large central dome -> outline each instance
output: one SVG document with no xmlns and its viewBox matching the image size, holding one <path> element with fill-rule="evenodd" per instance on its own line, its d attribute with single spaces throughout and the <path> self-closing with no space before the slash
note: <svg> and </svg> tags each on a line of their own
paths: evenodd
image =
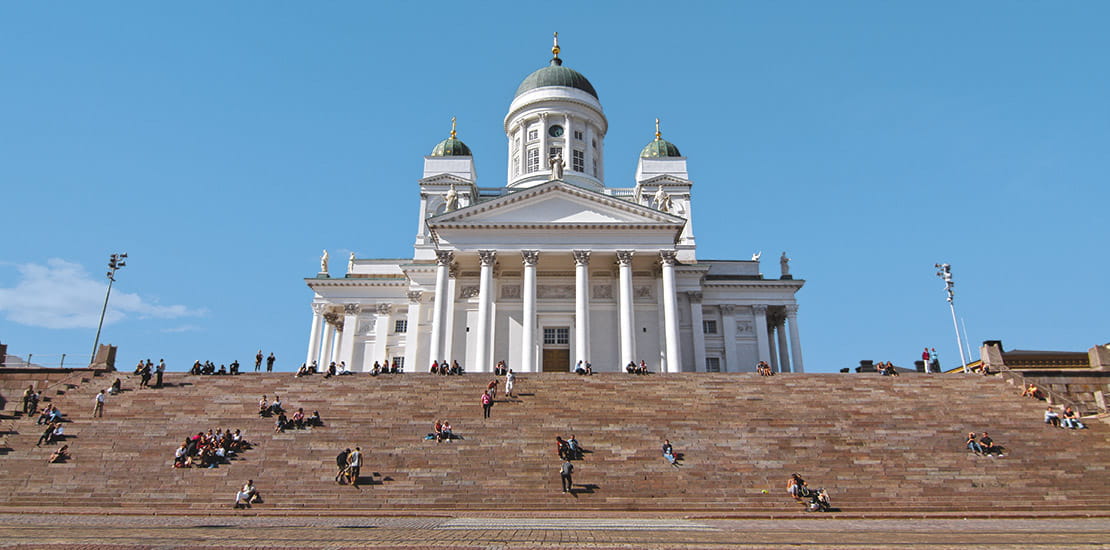
<svg viewBox="0 0 1110 550">
<path fill-rule="evenodd" d="M 542 68 L 530 74 L 521 82 L 514 96 L 515 98 L 532 89 L 551 86 L 575 88 L 584 91 L 598 99 L 598 95 L 591 83 L 580 73 L 567 67 L 562 67 L 562 60 L 557 58 L 551 60 L 551 65 Z"/>
</svg>

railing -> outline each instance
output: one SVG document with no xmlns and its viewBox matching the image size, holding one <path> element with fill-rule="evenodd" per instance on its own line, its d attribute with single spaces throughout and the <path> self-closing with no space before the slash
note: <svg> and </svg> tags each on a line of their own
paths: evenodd
<svg viewBox="0 0 1110 550">
<path fill-rule="evenodd" d="M 1 364 L 7 368 L 63 368 L 67 366 L 71 368 L 81 368 L 89 366 L 86 359 L 88 354 L 79 354 L 64 353 L 60 354 L 28 354 L 26 358 L 21 357 L 9 354 L 4 356 Z"/>
<path fill-rule="evenodd" d="M 1077 401 L 1065 395 L 1050 389 L 1041 384 L 1036 384 L 1038 391 L 1044 394 L 1047 402 L 1051 405 L 1056 405 L 1060 404 L 1071 407 L 1076 411 L 1080 413 L 1086 408 L 1083 403 Z M 1017 371 L 1005 369 L 996 373 L 1001 377 L 1015 384 L 1024 391 L 1027 382 L 1023 374 Z M 1097 406 L 1094 407 L 1097 413 Z"/>
</svg>

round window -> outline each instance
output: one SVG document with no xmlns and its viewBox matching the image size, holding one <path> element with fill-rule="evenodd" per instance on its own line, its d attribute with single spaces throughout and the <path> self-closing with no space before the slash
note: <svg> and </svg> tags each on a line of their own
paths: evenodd
<svg viewBox="0 0 1110 550">
<path fill-rule="evenodd" d="M 549 128 L 549 135 L 553 137 L 558 137 L 562 136 L 564 132 L 564 128 L 558 125 L 554 125 Z"/>
</svg>

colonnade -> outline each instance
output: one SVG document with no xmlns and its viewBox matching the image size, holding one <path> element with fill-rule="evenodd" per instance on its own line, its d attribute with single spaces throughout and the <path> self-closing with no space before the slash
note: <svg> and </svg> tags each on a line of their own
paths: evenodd
<svg viewBox="0 0 1110 550">
<path fill-rule="evenodd" d="M 797 304 L 782 306 L 720 304 L 725 371 L 748 372 L 753 365 L 742 365 L 737 350 L 737 310 L 751 308 L 758 359 L 766 362 L 779 372 L 804 372 L 797 320 Z M 317 360 L 322 370 L 332 361 L 351 360 L 357 344 L 355 335 L 359 314 L 369 307 L 374 307 L 374 350 L 367 350 L 366 362 L 388 360 L 386 343 L 393 323 L 393 305 L 386 303 L 369 306 L 345 303 L 341 310 L 323 303 L 315 303 L 306 364 Z M 453 320 L 455 312 L 453 265 L 455 252 L 438 250 L 437 255 L 427 361 L 445 359 L 453 345 Z M 522 309 L 521 358 L 516 370 L 526 372 L 540 371 L 537 299 L 537 271 L 541 258 L 540 250 L 520 250 L 520 258 L 523 268 L 521 289 Z M 499 254 L 493 250 L 477 250 L 480 267 L 476 326 L 469 327 L 474 333 L 474 354 L 470 368 L 479 372 L 492 371 L 493 283 L 493 270 Z M 660 250 L 659 255 L 662 289 L 659 305 L 662 311 L 663 368 L 667 372 L 681 372 L 682 366 L 674 250 Z M 632 261 L 637 253 L 631 250 L 616 250 L 615 255 L 618 275 L 617 312 L 620 368 L 636 360 L 635 318 Z M 574 270 L 574 346 L 571 364 L 591 361 L 590 291 L 589 266 L 593 250 L 573 250 Z M 421 372 L 425 366 L 417 364 L 423 291 L 410 291 L 406 318 L 408 335 L 404 353 L 404 365 L 409 372 Z M 706 337 L 702 329 L 704 317 L 702 291 L 688 291 L 686 295 L 690 308 L 694 368 L 685 370 L 706 370 Z"/>
<path fill-rule="evenodd" d="M 521 250 L 520 255 L 523 268 L 522 285 L 523 318 L 522 355 L 520 370 L 526 372 L 539 370 L 536 338 L 537 324 L 537 301 L 536 272 L 542 254 L 537 250 Z M 491 318 L 493 283 L 492 271 L 498 254 L 495 250 L 478 250 L 479 266 L 478 315 L 475 338 L 475 368 L 479 371 L 492 370 L 491 344 Z M 575 343 L 573 363 L 590 361 L 590 323 L 589 266 L 592 250 L 573 250 L 575 269 Z M 620 292 L 618 296 L 620 355 L 621 367 L 633 361 L 635 356 L 634 319 L 632 280 L 632 261 L 634 250 L 618 250 L 616 254 Z M 676 256 L 675 250 L 664 250 L 660 252 L 663 275 L 663 303 L 665 323 L 664 332 L 666 371 L 681 372 L 675 278 L 674 271 Z M 454 257 L 453 252 L 437 251 L 436 285 L 430 341 L 431 358 L 442 357 L 448 332 L 445 328 L 453 306 L 450 294 L 441 290 L 446 288 L 449 267 Z"/>
</svg>

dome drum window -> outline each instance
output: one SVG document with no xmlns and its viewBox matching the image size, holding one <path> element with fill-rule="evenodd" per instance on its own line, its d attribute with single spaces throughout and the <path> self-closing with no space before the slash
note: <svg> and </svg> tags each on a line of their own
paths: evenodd
<svg viewBox="0 0 1110 550">
<path fill-rule="evenodd" d="M 552 125 L 548 130 L 548 134 L 553 137 L 561 137 L 564 132 L 564 128 L 559 125 Z"/>
</svg>

